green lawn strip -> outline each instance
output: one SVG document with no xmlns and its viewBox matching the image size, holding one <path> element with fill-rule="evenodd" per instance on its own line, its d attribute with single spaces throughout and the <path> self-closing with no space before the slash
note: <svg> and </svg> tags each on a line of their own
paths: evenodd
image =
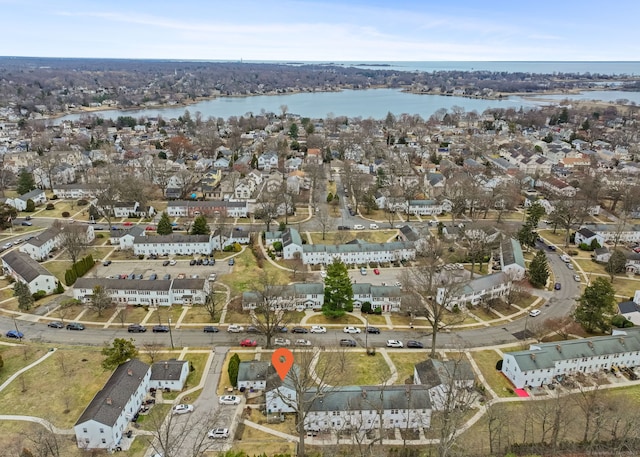
<svg viewBox="0 0 640 457">
<path fill-rule="evenodd" d="M 42 265 L 59 280 L 65 285 L 65 273 L 72 265 L 71 261 L 65 259 L 63 260 L 51 260 L 43 263 Z"/>
<path fill-rule="evenodd" d="M 377 385 L 386 381 L 390 376 L 390 368 L 380 353 L 373 356 L 369 356 L 364 352 L 356 351 L 342 352 L 328 351 L 320 354 L 318 364 L 317 372 L 322 373 L 324 367 L 328 363 L 336 366 L 337 371 L 335 379 L 326 381 L 331 382 L 336 385 Z"/>
<path fill-rule="evenodd" d="M 498 396 L 503 397 L 512 397 L 517 396 L 513 392 L 513 386 L 506 378 L 503 374 L 495 369 L 496 364 L 501 358 L 499 354 L 492 350 L 487 350 L 483 351 L 471 351 L 471 355 L 482 373 L 486 381 Z"/>
<path fill-rule="evenodd" d="M 414 367 L 416 364 L 426 360 L 429 358 L 427 352 L 419 350 L 415 352 L 402 353 L 400 352 L 389 352 L 388 355 L 396 367 L 398 374 L 398 378 L 394 384 L 403 384 L 414 374 Z"/>
<path fill-rule="evenodd" d="M 52 356 L 21 375 L 4 389 L 0 394 L 0 403 L 4 414 L 31 415 L 46 418 L 58 427 L 70 428 L 98 391 L 102 389 L 111 372 L 105 370 L 100 366 L 103 359 L 99 349 L 92 349 L 84 347 L 58 349 Z"/>
<path fill-rule="evenodd" d="M 367 315 L 363 314 L 363 317 L 368 320 L 369 325 L 386 325 L 386 320 L 384 316 L 380 315 L 373 314 L 369 314 Z"/>
<path fill-rule="evenodd" d="M 306 321 L 308 325 L 314 324 L 319 325 L 334 324 L 338 325 L 353 325 L 360 326 L 364 325 L 361 320 L 354 316 L 349 314 L 345 314 L 344 316 L 337 318 L 333 318 L 327 317 L 320 313 L 318 313 L 310 317 L 307 321 Z"/>
<path fill-rule="evenodd" d="M 213 322 L 209 313 L 201 306 L 193 305 L 195 306 L 191 307 L 181 322 L 185 324 L 196 323 L 206 325 L 219 322 L 219 318 L 221 313 L 221 309 L 216 312 L 216 318 Z"/>
</svg>

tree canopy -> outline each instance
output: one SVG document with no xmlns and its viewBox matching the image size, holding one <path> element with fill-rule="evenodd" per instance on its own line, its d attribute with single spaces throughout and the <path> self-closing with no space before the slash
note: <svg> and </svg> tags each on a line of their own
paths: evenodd
<svg viewBox="0 0 640 457">
<path fill-rule="evenodd" d="M 27 169 L 23 168 L 20 171 L 17 182 L 17 191 L 19 195 L 23 195 L 30 191 L 35 189 L 36 187 L 35 181 L 33 175 Z"/>
<path fill-rule="evenodd" d="M 614 312 L 614 306 L 616 301 L 614 289 L 611 284 L 606 278 L 598 277 L 586 288 L 579 299 L 579 304 L 575 311 L 574 316 L 577 322 L 581 324 L 586 331 L 591 332 L 599 331 L 606 332 L 610 330 L 610 317 Z"/>
<path fill-rule="evenodd" d="M 102 353 L 106 358 L 103 360 L 102 365 L 106 370 L 111 370 L 116 368 L 123 363 L 130 359 L 134 358 L 139 354 L 135 346 L 133 339 L 115 338 L 112 344 L 106 346 L 102 349 Z"/>
<path fill-rule="evenodd" d="M 17 281 L 14 285 L 14 294 L 18 299 L 18 306 L 20 310 L 25 311 L 30 310 L 34 303 L 34 299 L 27 284 L 21 281 Z"/>
<path fill-rule="evenodd" d="M 207 222 L 205 215 L 200 215 L 195 218 L 193 224 L 191 228 L 191 235 L 207 235 L 211 232 Z"/>
<path fill-rule="evenodd" d="M 531 284 L 535 287 L 543 287 L 546 283 L 549 277 L 549 272 L 547 260 L 545 253 L 541 250 L 538 250 L 535 256 L 530 265 L 529 270 L 529 277 Z"/>
<path fill-rule="evenodd" d="M 158 223 L 157 230 L 156 230 L 158 235 L 169 235 L 169 234 L 173 233 L 173 228 L 171 224 L 171 222 L 167 213 L 163 212 L 160 219 Z"/>
<path fill-rule="evenodd" d="M 325 298 L 323 308 L 323 315 L 331 317 L 339 317 L 353 310 L 353 295 L 352 284 L 345 264 L 339 259 L 335 259 L 327 268 L 327 275 L 325 279 Z"/>
</svg>

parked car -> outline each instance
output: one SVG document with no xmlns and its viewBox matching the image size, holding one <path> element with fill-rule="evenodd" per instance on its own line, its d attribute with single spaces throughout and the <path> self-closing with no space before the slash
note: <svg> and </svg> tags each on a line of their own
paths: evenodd
<svg viewBox="0 0 640 457">
<path fill-rule="evenodd" d="M 369 224 L 369 229 L 372 230 L 376 230 L 380 227 L 376 224 L 374 223 L 370 223 L 372 224 Z"/>
<path fill-rule="evenodd" d="M 177 263 L 177 261 L 175 260 L 170 260 L 169 263 L 170 266 L 175 266 Z"/>
<path fill-rule="evenodd" d="M 163 276 L 163 280 L 170 280 L 171 278 L 171 274 L 166 274 Z"/>
<path fill-rule="evenodd" d="M 193 412 L 194 408 L 195 407 L 191 404 L 177 404 L 179 405 L 175 405 L 172 409 L 172 414 L 184 414 L 188 413 Z"/>
<path fill-rule="evenodd" d="M 136 276 L 135 274 L 135 279 L 138 280 L 142 280 L 143 278 L 143 274 L 137 274 Z"/>
<path fill-rule="evenodd" d="M 355 224 L 353 227 L 354 230 L 363 230 L 365 229 L 364 225 L 359 224 Z M 354 213 L 355 215 L 355 212 Z"/>
<path fill-rule="evenodd" d="M 236 333 L 238 333 L 244 331 L 244 327 L 238 325 L 232 324 L 230 324 L 227 329 L 227 332 Z"/>
<path fill-rule="evenodd" d="M 225 428 L 214 428 L 209 431 L 207 435 L 209 439 L 225 439 L 229 438 L 229 429 Z"/>
<path fill-rule="evenodd" d="M 154 327 L 153 325 L 152 332 L 155 333 L 164 333 L 169 332 L 169 327 L 165 325 L 155 325 Z"/>
<path fill-rule="evenodd" d="M 143 333 L 147 331 L 146 327 L 140 324 L 132 324 L 128 326 L 128 332 L 131 333 Z"/>
<path fill-rule="evenodd" d="M 165 267 L 170 265 L 170 261 L 168 260 L 164 260 L 166 261 L 163 261 L 162 265 L 165 266 Z"/>
<path fill-rule="evenodd" d="M 216 327 L 212 326 L 205 326 L 203 330 L 206 333 L 218 333 L 219 331 L 220 330 Z"/>
<path fill-rule="evenodd" d="M 351 339 L 341 339 L 339 344 L 343 347 L 356 347 L 357 345 L 356 341 Z"/>
<path fill-rule="evenodd" d="M 374 268 L 373 272 L 374 272 L 375 275 L 379 275 L 380 274 L 380 270 L 378 268 Z"/>
<path fill-rule="evenodd" d="M 557 290 L 561 290 L 561 284 L 562 283 L 556 282 L 554 286 L 554 289 Z"/>
<path fill-rule="evenodd" d="M 240 342 L 240 346 L 243 347 L 256 347 L 257 345 L 257 340 L 245 339 L 241 341 Z"/>
<path fill-rule="evenodd" d="M 549 244 L 548 249 L 552 251 L 556 251 L 556 247 L 554 245 L 550 245 Z"/>
<path fill-rule="evenodd" d="M 103 262 L 103 266 L 107 266 L 111 265 L 112 261 L 110 260 L 106 260 Z"/>
<path fill-rule="evenodd" d="M 67 323 L 66 328 L 68 330 L 84 330 L 85 328 L 83 324 L 74 322 L 72 322 L 68 324 Z"/>
<path fill-rule="evenodd" d="M 255 326 L 248 326 L 246 330 L 247 333 L 253 333 L 258 334 L 256 333 L 261 333 L 259 328 Z"/>
<path fill-rule="evenodd" d="M 196 260 L 194 259 L 192 259 L 189 263 L 190 266 L 192 266 L 196 265 Z"/>
<path fill-rule="evenodd" d="M 313 333 L 326 333 L 327 331 L 326 327 L 318 325 L 312 325 L 310 332 Z"/>
<path fill-rule="evenodd" d="M 407 348 L 420 348 L 420 349 L 424 348 L 424 347 L 423 343 L 420 342 L 415 340 L 408 340 L 406 344 Z"/>
<path fill-rule="evenodd" d="M 276 328 L 277 331 L 281 333 L 286 333 L 288 332 L 288 328 L 285 326 L 280 326 Z"/>
<path fill-rule="evenodd" d="M 294 346 L 311 346 L 311 342 L 309 340 L 303 339 L 297 339 L 294 344 L 296 345 Z"/>
<path fill-rule="evenodd" d="M 53 328 L 60 329 L 64 328 L 64 326 L 62 322 L 58 321 L 52 321 L 47 324 L 48 327 Z"/>
<path fill-rule="evenodd" d="M 197 259 L 196 261 L 196 265 L 203 265 L 203 259 L 199 258 L 201 259 Z"/>
<path fill-rule="evenodd" d="M 351 326 L 346 326 L 348 327 L 344 327 L 343 332 L 344 333 L 357 334 L 361 333 L 361 330 L 359 328 Z"/>
<path fill-rule="evenodd" d="M 21 332 L 17 330 L 8 330 L 5 335 L 7 338 L 22 339 L 24 336 L 25 335 Z"/>
<path fill-rule="evenodd" d="M 291 333 L 307 333 L 310 331 L 303 327 L 294 327 L 293 329 L 292 327 Z"/>
<path fill-rule="evenodd" d="M 365 329 L 367 333 L 374 334 L 378 334 L 380 333 L 380 329 L 376 327 L 369 326 Z"/>
<path fill-rule="evenodd" d="M 26 221 L 24 221 L 20 224 L 23 226 L 31 226 L 33 225 L 32 222 Z"/>
<path fill-rule="evenodd" d="M 361 268 L 360 269 L 360 274 L 363 275 L 367 275 L 367 269 L 363 267 Z"/>
<path fill-rule="evenodd" d="M 566 264 L 568 269 L 573 270 L 574 270 L 574 267 L 572 263 L 568 263 Z"/>
<path fill-rule="evenodd" d="M 228 265 L 231 266 L 232 266 L 236 263 L 235 262 L 234 258 L 230 258 L 228 261 Z"/>
<path fill-rule="evenodd" d="M 576 274 L 574 276 L 574 280 L 577 282 L 581 282 L 581 279 L 580 275 Z"/>
<path fill-rule="evenodd" d="M 151 274 L 151 275 L 149 279 L 152 280 L 156 280 L 158 276 L 156 273 L 155 273 Z"/>
<path fill-rule="evenodd" d="M 238 396 L 232 395 L 226 395 L 219 397 L 219 404 L 224 405 L 236 405 L 240 404 L 241 400 L 242 399 Z"/>
<path fill-rule="evenodd" d="M 531 311 L 530 310 L 529 316 L 534 317 L 535 317 L 541 314 L 541 311 L 539 309 L 535 309 Z"/>
<path fill-rule="evenodd" d="M 215 281 L 217 278 L 217 274 L 215 273 L 211 273 L 209 276 L 209 281 Z"/>
<path fill-rule="evenodd" d="M 275 346 L 289 346 L 291 343 L 289 339 L 281 338 L 275 338 L 274 343 Z"/>
<path fill-rule="evenodd" d="M 337 227 L 337 230 L 350 230 L 350 227 L 349 226 L 345 226 L 341 225 Z"/>
<path fill-rule="evenodd" d="M 386 345 L 387 347 L 394 348 L 403 348 L 403 344 L 401 341 L 397 340 L 387 340 Z"/>
</svg>

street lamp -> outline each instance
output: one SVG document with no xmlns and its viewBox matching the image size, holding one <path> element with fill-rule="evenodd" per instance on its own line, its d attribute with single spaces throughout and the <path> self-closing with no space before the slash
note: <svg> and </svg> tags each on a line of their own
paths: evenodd
<svg viewBox="0 0 640 457">
<path fill-rule="evenodd" d="M 17 325 L 17 322 L 15 318 L 13 318 L 14 326 L 16 330 L 17 335 L 20 341 L 22 339 L 20 335 L 21 335 Z"/>
<path fill-rule="evenodd" d="M 168 325 L 170 338 L 171 346 L 172 350 L 174 350 L 174 344 L 172 334 L 171 323 L 171 319 L 169 316 L 168 321 Z"/>
<path fill-rule="evenodd" d="M 369 335 L 368 328 L 368 316 L 366 316 L 365 319 L 366 323 L 365 332 L 365 346 L 367 349 L 367 350 L 369 349 L 368 344 L 368 333 Z"/>
</svg>

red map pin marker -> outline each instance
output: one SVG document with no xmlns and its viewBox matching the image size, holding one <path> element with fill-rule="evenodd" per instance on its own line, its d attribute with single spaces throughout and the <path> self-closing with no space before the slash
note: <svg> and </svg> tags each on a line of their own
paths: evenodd
<svg viewBox="0 0 640 457">
<path fill-rule="evenodd" d="M 276 371 L 283 382 L 285 378 L 293 365 L 294 357 L 292 353 L 289 349 L 283 348 L 279 348 L 273 353 L 272 358 L 272 364 L 276 370 Z"/>
</svg>

